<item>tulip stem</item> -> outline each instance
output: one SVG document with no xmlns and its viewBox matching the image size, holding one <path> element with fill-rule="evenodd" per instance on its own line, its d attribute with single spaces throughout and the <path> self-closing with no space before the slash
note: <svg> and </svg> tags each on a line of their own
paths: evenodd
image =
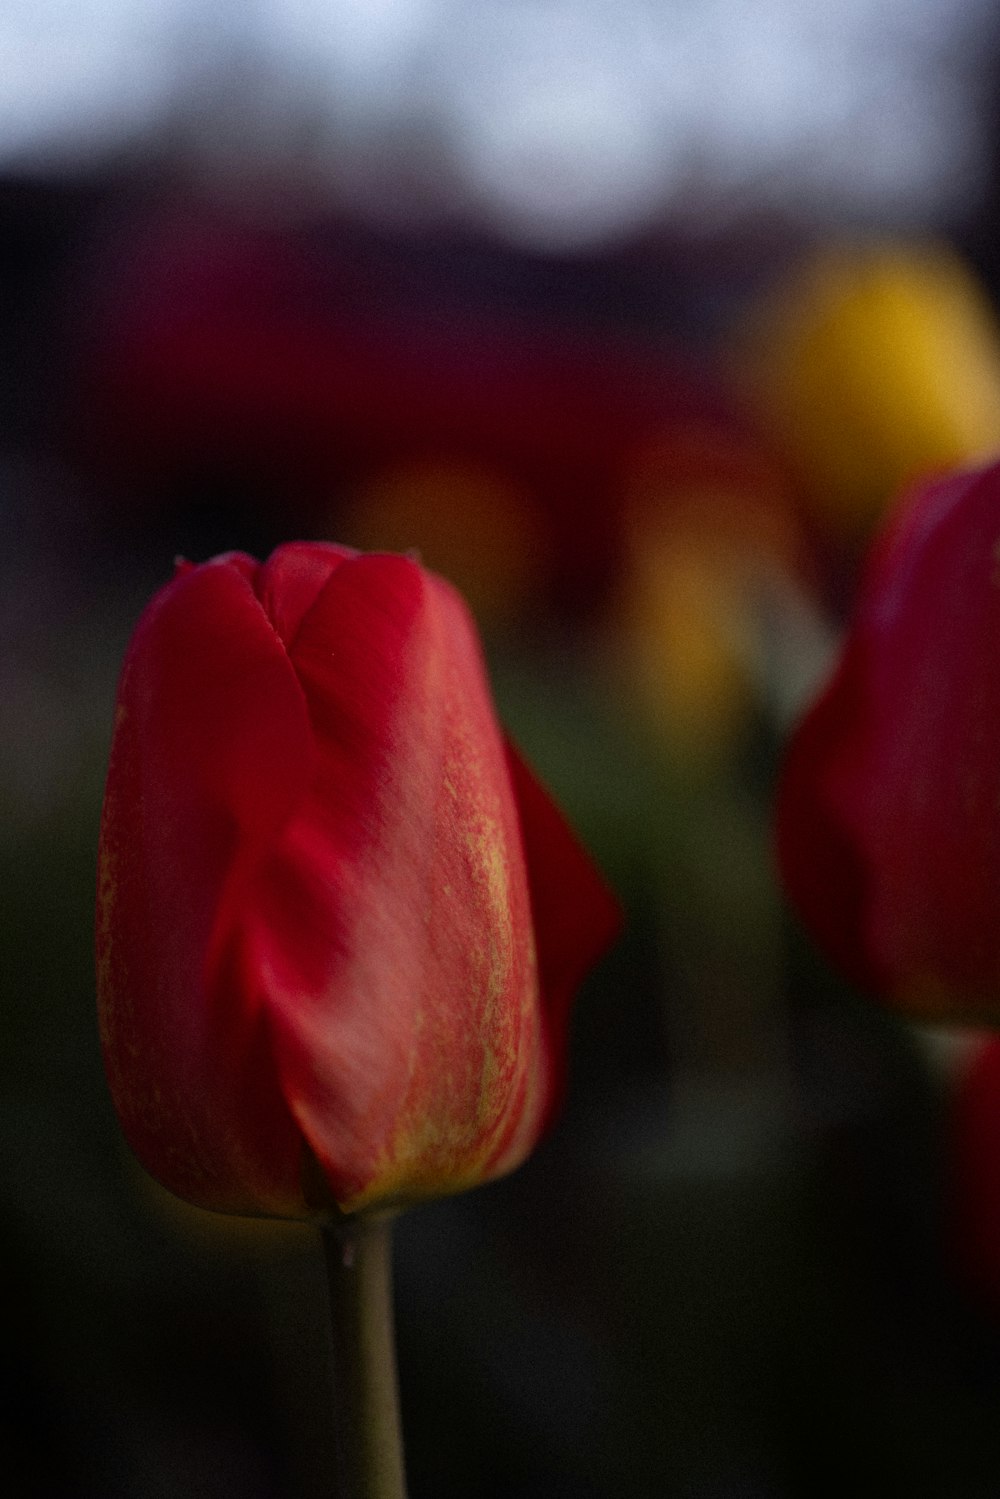
<svg viewBox="0 0 1000 1499">
<path fill-rule="evenodd" d="M 334 1349 L 334 1395 L 335 1431 L 338 1466 L 335 1499 L 406 1499 L 396 1367 L 391 1270 L 391 1217 L 344 1220 L 324 1226 L 322 1232 L 329 1285 Z"/>
</svg>

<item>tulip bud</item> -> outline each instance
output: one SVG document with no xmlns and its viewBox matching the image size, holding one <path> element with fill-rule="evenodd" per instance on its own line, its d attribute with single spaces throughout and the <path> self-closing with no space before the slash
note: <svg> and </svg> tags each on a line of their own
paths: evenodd
<svg viewBox="0 0 1000 1499">
<path fill-rule="evenodd" d="M 912 1015 L 975 1021 L 1000 1017 L 1000 672 L 997 668 L 1000 637 L 1000 466 L 934 483 L 902 505 L 871 558 L 842 657 L 831 681 L 794 733 L 786 758 L 777 809 L 778 851 L 787 888 L 814 937 L 849 976 Z"/>
<path fill-rule="evenodd" d="M 149 1172 L 181 1198 L 217 1210 L 290 1216 L 385 1207 L 466 1188 L 511 1170 L 531 1152 L 559 1094 L 570 993 L 617 929 L 617 906 L 555 808 L 503 739 L 494 715 L 474 627 L 458 595 L 445 582 L 405 557 L 300 542 L 280 547 L 264 565 L 238 553 L 182 570 L 149 604 L 131 640 L 120 686 L 100 840 L 97 945 L 100 1028 L 111 1091 L 126 1137 Z"/>
<path fill-rule="evenodd" d="M 780 438 L 821 520 L 854 541 L 868 536 L 894 494 L 905 485 L 937 476 L 955 466 L 986 461 L 1000 449 L 1000 337 L 990 301 L 960 258 L 945 246 L 876 244 L 863 247 L 844 245 L 822 252 L 783 287 L 760 316 L 743 361 L 744 374 L 769 425 Z"/>
</svg>

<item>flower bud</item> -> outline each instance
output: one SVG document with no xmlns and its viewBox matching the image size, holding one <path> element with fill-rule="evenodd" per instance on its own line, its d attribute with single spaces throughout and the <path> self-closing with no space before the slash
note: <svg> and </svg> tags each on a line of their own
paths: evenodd
<svg viewBox="0 0 1000 1499">
<path fill-rule="evenodd" d="M 559 1094 L 571 991 L 618 928 L 617 906 L 554 806 L 504 740 L 495 719 L 475 631 L 464 605 L 448 584 L 407 558 L 302 542 L 280 547 L 264 565 L 237 553 L 182 570 L 149 604 L 132 638 L 121 681 L 100 838 L 97 949 L 101 1037 L 111 1092 L 127 1139 L 149 1172 L 182 1199 L 224 1211 L 296 1216 L 388 1206 L 469 1187 L 515 1168 L 536 1144 Z"/>
</svg>

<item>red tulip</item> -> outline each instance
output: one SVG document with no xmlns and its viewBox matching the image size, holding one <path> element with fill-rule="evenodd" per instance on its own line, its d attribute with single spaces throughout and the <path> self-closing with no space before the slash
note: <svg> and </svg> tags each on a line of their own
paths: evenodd
<svg viewBox="0 0 1000 1499">
<path fill-rule="evenodd" d="M 180 1197 L 219 1210 L 301 1216 L 338 1206 L 350 1211 L 459 1190 L 509 1171 L 526 1157 L 550 1118 L 559 1091 L 571 991 L 617 929 L 616 905 L 553 805 L 503 739 L 495 720 L 474 628 L 457 593 L 410 559 L 303 542 L 282 547 L 263 565 L 240 553 L 181 569 L 140 618 L 122 673 L 101 832 L 97 951 L 102 1040 L 112 1095 L 128 1140 L 147 1169 Z"/>
<path fill-rule="evenodd" d="M 850 977 L 912 1014 L 977 1020 L 1000 1014 L 1000 466 L 934 483 L 903 505 L 872 557 L 842 657 L 832 680 L 792 737 L 779 795 L 777 824 L 779 856 L 788 890 L 813 934 Z"/>
</svg>

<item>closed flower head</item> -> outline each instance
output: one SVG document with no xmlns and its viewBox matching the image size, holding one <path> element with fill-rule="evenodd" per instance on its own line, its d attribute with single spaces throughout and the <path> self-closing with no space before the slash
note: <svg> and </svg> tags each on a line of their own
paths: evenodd
<svg viewBox="0 0 1000 1499">
<path fill-rule="evenodd" d="M 97 939 L 99 1004 L 106 1069 L 124 1132 L 145 1167 L 181 1198 L 220 1210 L 293 1216 L 394 1205 L 467 1187 L 513 1169 L 536 1144 L 559 1094 L 571 991 L 617 930 L 617 908 L 583 850 L 497 727 L 473 624 L 457 593 L 409 558 L 304 542 L 280 547 L 264 565 L 238 553 L 180 569 L 143 613 L 122 674 L 101 832 Z"/>
</svg>

